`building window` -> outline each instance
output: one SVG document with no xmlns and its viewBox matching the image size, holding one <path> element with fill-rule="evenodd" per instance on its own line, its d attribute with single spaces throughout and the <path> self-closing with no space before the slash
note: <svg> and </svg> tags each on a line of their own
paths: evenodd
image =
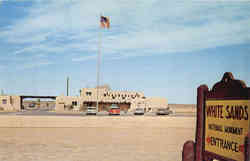
<svg viewBox="0 0 250 161">
<path fill-rule="evenodd" d="M 77 101 L 72 101 L 72 105 L 75 106 L 77 106 Z"/>
<path fill-rule="evenodd" d="M 91 96 L 93 94 L 90 92 L 86 92 L 86 96 Z"/>
<path fill-rule="evenodd" d="M 88 106 L 86 107 L 90 106 L 88 107 L 92 106 L 92 102 L 83 102 L 84 106 Z"/>
<path fill-rule="evenodd" d="M 104 93 L 104 97 L 106 97 L 106 93 Z"/>
<path fill-rule="evenodd" d="M 2 99 L 2 104 L 7 104 L 7 99 Z"/>
</svg>

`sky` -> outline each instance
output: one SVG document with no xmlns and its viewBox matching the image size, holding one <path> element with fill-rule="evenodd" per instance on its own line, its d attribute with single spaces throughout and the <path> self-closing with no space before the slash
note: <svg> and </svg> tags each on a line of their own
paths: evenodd
<svg viewBox="0 0 250 161">
<path fill-rule="evenodd" d="M 97 86 L 97 58 L 99 50 L 101 54 L 100 77 L 100 84 L 109 84 L 113 90 L 124 91 L 142 91 L 146 97 L 162 97 L 167 98 L 169 103 L 188 104 L 196 104 L 197 86 L 205 84 L 211 89 L 214 84 L 220 80 L 225 72 L 232 72 L 235 78 L 242 80 L 250 87 L 250 0 L 141 0 L 107 0 L 103 1 L 95 0 L 0 0 L 0 88 L 5 94 L 24 95 L 66 95 L 66 81 L 69 76 L 70 95 L 75 96 L 79 95 L 80 88 Z M 107 16 L 110 20 L 110 29 L 100 29 L 100 15 Z"/>
</svg>

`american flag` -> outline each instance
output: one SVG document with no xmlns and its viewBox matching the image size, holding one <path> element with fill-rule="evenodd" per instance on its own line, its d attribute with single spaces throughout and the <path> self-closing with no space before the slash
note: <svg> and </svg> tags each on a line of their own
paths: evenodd
<svg viewBox="0 0 250 161">
<path fill-rule="evenodd" d="M 100 19 L 100 24 L 102 28 L 109 28 L 110 26 L 110 22 L 109 18 L 105 17 L 106 16 L 101 16 Z"/>
</svg>

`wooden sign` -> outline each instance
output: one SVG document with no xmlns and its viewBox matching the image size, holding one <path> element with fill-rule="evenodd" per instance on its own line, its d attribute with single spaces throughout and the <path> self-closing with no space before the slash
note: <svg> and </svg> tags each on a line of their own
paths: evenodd
<svg viewBox="0 0 250 161">
<path fill-rule="evenodd" d="M 210 91 L 206 85 L 202 85 L 197 88 L 197 110 L 196 133 L 195 141 L 188 141 L 183 145 L 182 161 L 213 161 L 214 159 L 222 161 L 250 161 L 250 93 L 250 89 L 243 81 L 234 79 L 232 73 L 226 72 L 223 76 L 222 80 L 216 83 Z"/>
<path fill-rule="evenodd" d="M 249 124 L 250 104 L 250 100 L 208 100 L 204 103 L 206 104 L 205 109 L 205 152 L 210 152 L 215 154 L 226 158 L 230 158 L 237 161 L 244 161 L 244 148 L 245 138 L 249 131 Z"/>
</svg>

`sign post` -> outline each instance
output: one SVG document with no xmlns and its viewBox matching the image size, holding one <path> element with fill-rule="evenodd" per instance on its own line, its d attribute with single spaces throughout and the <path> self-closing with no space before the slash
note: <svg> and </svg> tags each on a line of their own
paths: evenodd
<svg viewBox="0 0 250 161">
<path fill-rule="evenodd" d="M 186 144 L 193 144 L 195 145 L 193 149 L 191 149 L 195 155 L 193 161 L 211 161 L 214 159 L 225 161 L 250 161 L 249 155 L 250 151 L 250 107 L 250 88 L 247 87 L 243 81 L 237 80 L 234 79 L 232 73 L 226 72 L 221 81 L 215 84 L 211 90 L 208 90 L 207 86 L 203 85 L 198 88 L 197 107 L 196 141 L 194 142 L 188 141 L 184 144 L 183 149 L 183 161 L 192 161 L 185 158 L 185 154 L 190 150 Z"/>
</svg>

